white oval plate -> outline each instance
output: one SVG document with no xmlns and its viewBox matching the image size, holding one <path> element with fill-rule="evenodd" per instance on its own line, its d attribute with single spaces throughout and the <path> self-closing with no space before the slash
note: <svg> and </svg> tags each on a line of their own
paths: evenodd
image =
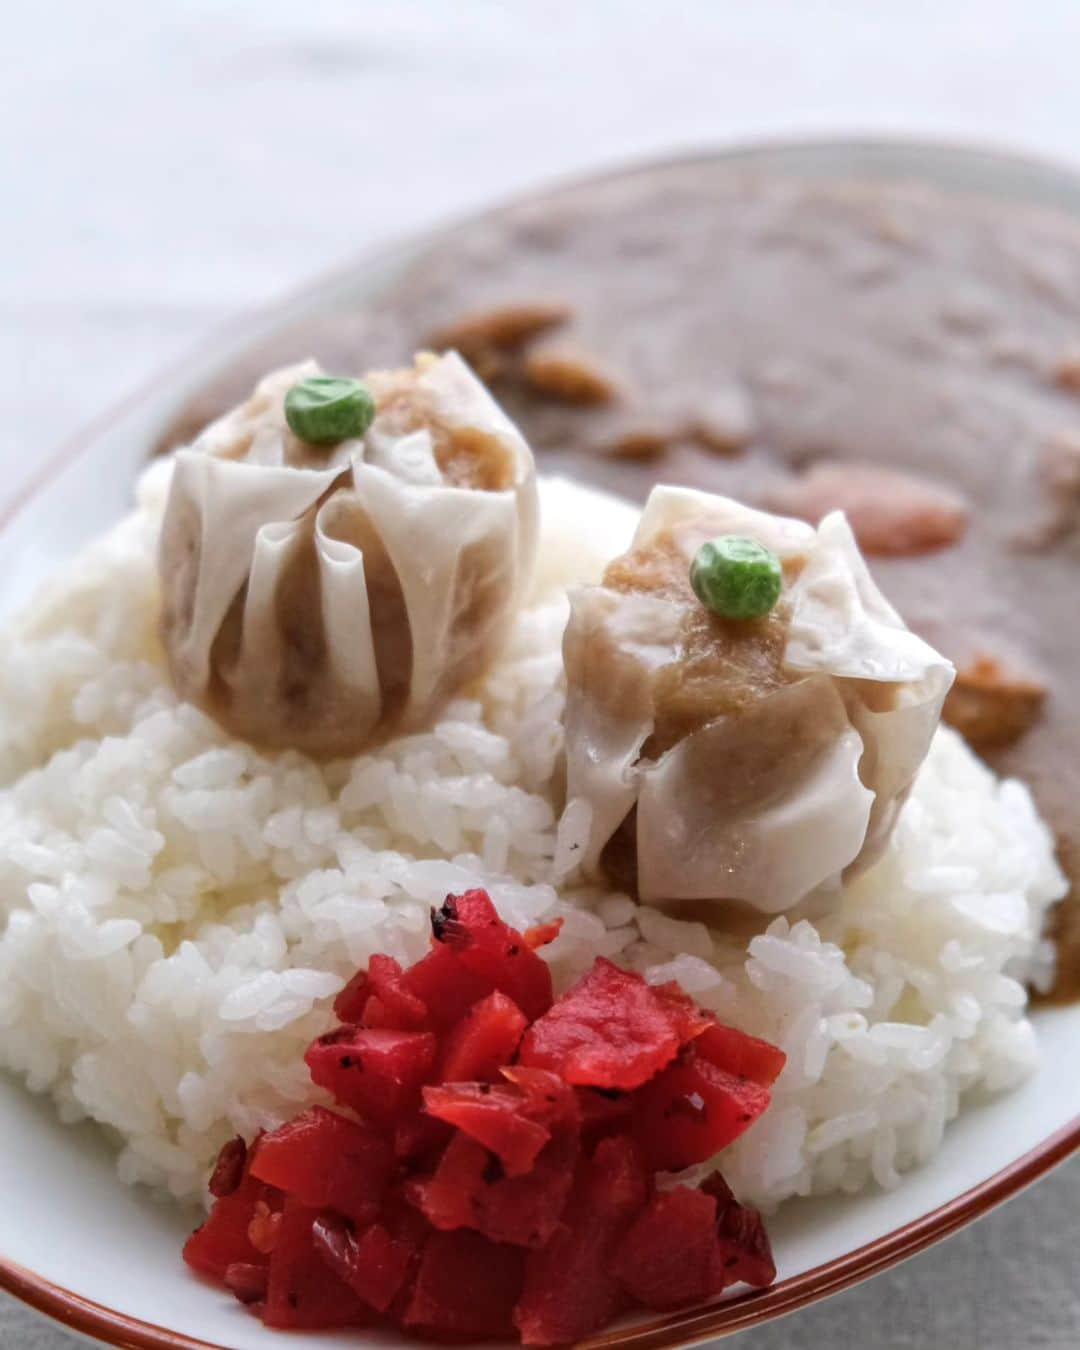
<svg viewBox="0 0 1080 1350">
<path fill-rule="evenodd" d="M 355 1331 L 339 1336 L 283 1335 L 264 1329 L 231 1298 L 189 1277 L 179 1258 L 180 1243 L 194 1220 L 118 1183 L 108 1147 L 92 1128 L 61 1126 L 47 1103 L 32 1099 L 14 1080 L 0 1079 L 0 1286 L 73 1329 L 103 1343 L 145 1350 L 301 1350 L 378 1339 Z M 780 1271 L 776 1286 L 711 1307 L 617 1328 L 593 1342 L 610 1346 L 673 1347 L 704 1341 L 785 1313 L 863 1279 L 949 1234 L 1031 1183 L 1080 1146 L 1080 1005 L 1035 1013 L 1044 1065 L 1025 1086 L 986 1105 L 969 1108 L 949 1127 L 941 1153 L 890 1193 L 790 1203 L 770 1225 Z M 354 309 L 395 278 L 413 256 L 437 242 L 438 235 L 407 242 L 317 284 L 259 319 L 246 322 L 217 345 L 87 432 L 65 451 L 9 515 L 0 531 L 0 612 L 8 613 L 51 569 L 118 518 L 130 505 L 132 480 L 149 447 L 197 390 L 245 351 L 304 319 Z M 1042 202 L 1080 215 L 1080 179 L 1050 165 L 984 152 L 910 143 L 830 143 L 757 147 L 720 155 L 736 172 L 751 166 L 813 179 L 857 176 L 916 179 L 946 187 Z"/>
</svg>

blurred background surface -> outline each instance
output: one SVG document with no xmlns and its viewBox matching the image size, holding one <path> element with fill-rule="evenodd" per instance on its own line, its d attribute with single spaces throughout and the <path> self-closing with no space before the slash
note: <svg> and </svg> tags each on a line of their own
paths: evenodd
<svg viewBox="0 0 1080 1350">
<path fill-rule="evenodd" d="M 636 157 L 765 137 L 890 134 L 972 141 L 1080 162 L 1080 6 L 1073 0 L 687 0 L 663 4 L 616 0 L 329 0 L 288 5 L 269 0 L 94 0 L 24 3 L 7 6 L 0 55 L 0 240 L 4 262 L 0 269 L 0 503 L 17 490 L 55 444 L 233 319 L 377 242 L 555 178 Z M 985 1222 L 863 1288 L 737 1340 L 741 1350 L 1074 1350 L 1080 1341 L 1080 1160 Z M 0 1302 L 0 1345 L 6 1350 L 66 1350 L 73 1340 L 7 1301 Z"/>
</svg>

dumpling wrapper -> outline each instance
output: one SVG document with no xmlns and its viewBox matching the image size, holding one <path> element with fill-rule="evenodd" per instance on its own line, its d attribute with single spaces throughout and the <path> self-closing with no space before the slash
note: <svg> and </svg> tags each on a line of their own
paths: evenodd
<svg viewBox="0 0 1080 1350">
<path fill-rule="evenodd" d="M 403 730 L 426 721 L 446 697 L 485 667 L 501 644 L 533 571 L 538 531 L 537 489 L 532 454 L 521 435 L 458 355 L 419 358 L 415 371 L 371 376 L 378 412 L 366 436 L 323 450 L 298 442 L 284 422 L 284 395 L 295 382 L 320 370 L 313 362 L 275 372 L 261 381 L 251 399 L 207 428 L 190 448 L 178 451 L 162 531 L 163 636 L 175 687 L 239 736 L 273 747 L 294 747 L 320 756 L 354 753 L 384 724 Z M 500 485 L 495 490 L 447 482 L 433 450 L 435 435 L 490 458 Z"/>
<path fill-rule="evenodd" d="M 595 876 L 605 847 L 630 813 L 635 810 L 637 887 L 643 902 L 737 900 L 769 914 L 787 910 L 820 886 L 838 884 L 846 871 L 867 865 L 882 851 L 932 738 L 953 673 L 950 663 L 908 629 L 874 584 L 843 515 L 832 513 L 818 527 L 752 510 L 731 500 L 687 489 L 659 487 L 652 492 L 634 538 L 635 549 L 671 532 L 688 565 L 700 543 L 721 534 L 748 535 L 769 546 L 795 578 L 784 592 L 790 614 L 781 662 L 789 681 L 736 714 L 723 714 L 683 737 L 653 761 L 641 755 L 655 724 L 654 675 L 679 658 L 680 627 L 687 605 L 669 597 L 590 585 L 571 592 L 571 616 L 563 645 L 568 684 L 565 720 L 569 800 L 588 802 L 591 817 L 584 867 Z"/>
</svg>

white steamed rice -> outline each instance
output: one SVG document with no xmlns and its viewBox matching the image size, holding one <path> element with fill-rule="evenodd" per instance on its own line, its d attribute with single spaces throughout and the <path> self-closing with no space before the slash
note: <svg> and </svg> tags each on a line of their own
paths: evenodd
<svg viewBox="0 0 1080 1350">
<path fill-rule="evenodd" d="M 740 942 L 581 885 L 572 870 L 585 825 L 575 808 L 556 816 L 562 696 L 560 641 L 567 608 L 558 587 L 591 574 L 626 541 L 633 521 L 625 506 L 558 482 L 543 486 L 547 520 L 536 606 L 521 615 L 509 649 L 472 698 L 459 698 L 432 729 L 353 760 L 322 766 L 296 754 L 262 755 L 172 696 L 156 639 L 155 542 L 167 467 L 159 466 L 143 481 L 139 509 L 59 575 L 5 640 L 0 663 L 0 887 L 0 1063 L 54 1098 L 64 1119 L 100 1121 L 117 1141 L 120 1176 L 187 1198 L 201 1196 L 208 1168 L 227 1137 L 274 1125 L 314 1098 L 301 1053 L 330 1022 L 329 1002 L 353 970 L 377 950 L 411 961 L 428 945 L 428 908 L 453 890 L 486 885 L 504 917 L 520 927 L 561 913 L 564 932 L 546 951 L 563 986 L 602 952 L 659 980 L 673 979 L 733 1023 L 780 1044 L 790 1057 L 768 1113 L 721 1161 L 740 1196 L 771 1207 L 790 1195 L 895 1185 L 901 1172 L 932 1155 L 966 1094 L 1013 1087 L 1038 1060 L 1023 982 L 1046 977 L 1052 955 L 1041 936 L 1047 909 L 1066 889 L 1047 834 L 1022 784 L 996 780 L 948 729 L 940 732 L 885 859 L 847 890 Z"/>
</svg>

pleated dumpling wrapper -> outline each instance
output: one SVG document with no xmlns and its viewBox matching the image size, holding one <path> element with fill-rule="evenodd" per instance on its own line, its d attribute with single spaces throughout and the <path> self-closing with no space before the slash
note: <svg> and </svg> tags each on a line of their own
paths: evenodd
<svg viewBox="0 0 1080 1350">
<path fill-rule="evenodd" d="M 299 380 L 321 373 L 312 361 L 263 378 L 250 399 L 207 427 L 190 447 L 178 451 L 163 523 L 159 560 L 163 595 L 162 633 L 174 684 L 180 696 L 202 707 L 233 734 L 271 748 L 292 747 L 324 758 L 355 753 L 375 736 L 423 724 L 497 653 L 528 584 L 537 548 L 538 508 L 534 462 L 524 439 L 459 355 L 420 355 L 411 369 L 372 373 L 364 378 L 377 412 L 365 435 L 326 448 L 296 438 L 285 420 L 284 395 Z"/>
<path fill-rule="evenodd" d="M 752 510 L 728 499 L 686 489 L 656 487 L 649 498 L 629 551 L 608 566 L 601 584 L 573 590 L 564 650 L 568 689 L 565 719 L 569 802 L 587 836 L 582 863 L 590 876 L 602 871 L 649 903 L 729 899 L 771 914 L 789 909 L 817 888 L 831 886 L 880 855 L 932 738 L 954 673 L 951 664 L 908 629 L 874 584 L 843 514 L 829 514 L 818 527 Z M 747 621 L 724 619 L 702 605 L 689 584 L 689 566 L 700 544 L 720 535 L 751 536 L 779 558 L 784 579 L 780 601 L 768 616 Z"/>
</svg>

